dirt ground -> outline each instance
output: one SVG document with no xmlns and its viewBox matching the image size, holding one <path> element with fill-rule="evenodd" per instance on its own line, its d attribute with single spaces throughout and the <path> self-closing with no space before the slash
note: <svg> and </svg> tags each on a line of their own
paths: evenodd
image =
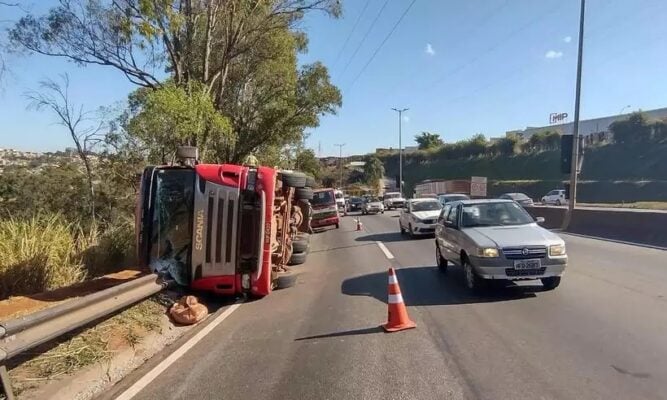
<svg viewBox="0 0 667 400">
<path fill-rule="evenodd" d="M 11 297 L 7 299 L 0 301 L 0 321 L 2 321 L 28 314 L 53 306 L 70 299 L 82 296 L 108 288 L 141 276 L 144 272 L 137 270 L 125 270 L 108 275 L 68 287 L 33 295 Z"/>
</svg>

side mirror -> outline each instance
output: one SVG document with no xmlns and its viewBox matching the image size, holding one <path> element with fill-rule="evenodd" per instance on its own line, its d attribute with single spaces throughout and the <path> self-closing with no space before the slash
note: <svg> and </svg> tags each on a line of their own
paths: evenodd
<svg viewBox="0 0 667 400">
<path fill-rule="evenodd" d="M 545 218 L 543 217 L 536 217 L 535 220 L 537 224 L 543 224 L 545 222 Z"/>
</svg>

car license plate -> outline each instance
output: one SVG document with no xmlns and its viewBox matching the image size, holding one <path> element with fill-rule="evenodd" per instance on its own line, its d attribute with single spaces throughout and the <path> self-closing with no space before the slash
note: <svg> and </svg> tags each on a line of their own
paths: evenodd
<svg viewBox="0 0 667 400">
<path fill-rule="evenodd" d="M 522 270 L 539 269 L 541 266 L 541 260 L 539 259 L 529 259 L 525 260 L 520 260 L 514 261 L 514 269 L 518 270 Z"/>
</svg>

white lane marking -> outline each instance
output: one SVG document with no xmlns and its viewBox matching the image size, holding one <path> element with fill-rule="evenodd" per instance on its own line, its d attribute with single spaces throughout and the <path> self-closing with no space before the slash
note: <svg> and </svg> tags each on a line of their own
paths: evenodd
<svg viewBox="0 0 667 400">
<path fill-rule="evenodd" d="M 400 294 L 389 294 L 388 297 L 388 303 L 391 304 L 398 304 L 403 303 L 403 301 L 402 294 L 398 293 Z"/>
<path fill-rule="evenodd" d="M 389 260 L 394 259 L 394 257 L 393 255 L 381 241 L 377 241 L 376 243 L 379 247 L 381 250 Z"/>
<path fill-rule="evenodd" d="M 116 400 L 130 400 L 149 384 L 170 366 L 200 341 L 238 308 L 240 307 L 242 303 L 235 303 L 228 308 L 221 314 L 179 348 L 162 361 L 145 375 L 116 398 Z"/>
<path fill-rule="evenodd" d="M 397 279 L 395 275 L 389 275 L 388 278 L 388 283 L 391 284 L 398 284 L 398 283 Z"/>
</svg>

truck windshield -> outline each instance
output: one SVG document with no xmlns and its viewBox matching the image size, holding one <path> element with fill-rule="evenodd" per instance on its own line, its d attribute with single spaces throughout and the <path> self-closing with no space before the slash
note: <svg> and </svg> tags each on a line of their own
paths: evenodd
<svg viewBox="0 0 667 400">
<path fill-rule="evenodd" d="M 311 204 L 314 206 L 335 204 L 335 200 L 334 196 L 333 191 L 329 190 L 330 191 L 325 191 L 315 192 L 312 201 L 311 199 Z"/>
<path fill-rule="evenodd" d="M 191 169 L 170 169 L 157 169 L 153 185 L 153 203 L 151 221 L 150 252 L 150 259 L 149 264 L 152 270 L 158 272 L 168 272 L 179 284 L 188 285 L 187 267 L 191 253 L 195 172 Z"/>
</svg>

